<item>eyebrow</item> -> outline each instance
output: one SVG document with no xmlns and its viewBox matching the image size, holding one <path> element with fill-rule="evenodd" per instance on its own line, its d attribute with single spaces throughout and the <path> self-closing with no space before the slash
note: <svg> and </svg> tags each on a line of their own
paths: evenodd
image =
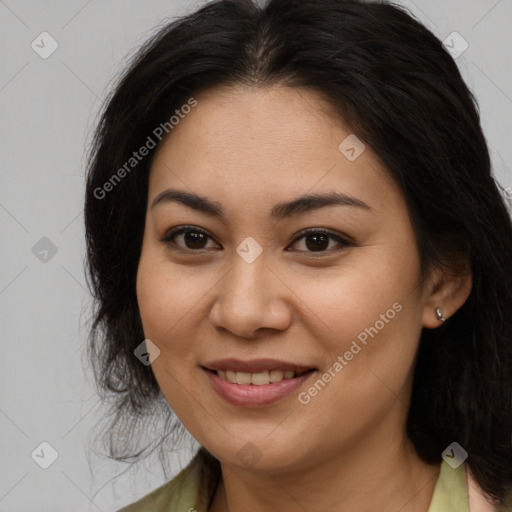
<svg viewBox="0 0 512 512">
<path fill-rule="evenodd" d="M 277 204 L 271 211 L 271 217 L 277 220 L 288 218 L 292 216 L 323 207 L 337 205 L 356 207 L 365 210 L 372 210 L 371 206 L 356 198 L 346 194 L 337 192 L 332 192 L 325 194 L 308 194 L 289 201 Z M 192 209 L 222 220 L 224 217 L 224 212 L 220 204 L 205 197 L 196 194 L 175 189 L 169 189 L 159 193 L 152 203 L 151 208 L 161 204 L 172 202 L 178 202 Z"/>
</svg>

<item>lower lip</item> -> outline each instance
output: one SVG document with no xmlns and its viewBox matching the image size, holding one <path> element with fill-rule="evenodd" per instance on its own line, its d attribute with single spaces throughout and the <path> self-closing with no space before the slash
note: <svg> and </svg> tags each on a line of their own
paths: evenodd
<svg viewBox="0 0 512 512">
<path fill-rule="evenodd" d="M 314 371 L 309 371 L 302 375 L 291 379 L 285 379 L 281 381 L 264 385 L 241 385 L 231 383 L 221 378 L 212 371 L 204 370 L 206 372 L 212 387 L 223 399 L 233 405 L 245 407 L 257 407 L 266 406 L 274 403 L 289 395 L 295 391 L 307 380 L 316 372 Z"/>
</svg>

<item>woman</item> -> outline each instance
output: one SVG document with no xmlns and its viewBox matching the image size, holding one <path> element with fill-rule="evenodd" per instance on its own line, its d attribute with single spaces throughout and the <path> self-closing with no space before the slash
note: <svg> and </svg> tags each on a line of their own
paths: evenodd
<svg viewBox="0 0 512 512">
<path fill-rule="evenodd" d="M 219 0 L 165 27 L 142 48 L 108 100 L 95 138 L 88 177 L 85 214 L 90 278 L 97 302 L 90 352 L 99 384 L 114 401 L 114 428 L 129 435 L 160 410 L 167 422 L 160 448 L 180 422 L 202 446 L 194 460 L 173 480 L 124 510 L 131 511 L 344 510 L 481 512 L 511 510 L 512 464 L 512 275 L 512 225 L 490 169 L 490 161 L 475 102 L 450 55 L 435 36 L 402 9 L 388 4 L 350 0 L 272 0 L 262 8 L 249 0 Z M 128 459 L 130 445 L 111 444 L 112 457 Z"/>
</svg>

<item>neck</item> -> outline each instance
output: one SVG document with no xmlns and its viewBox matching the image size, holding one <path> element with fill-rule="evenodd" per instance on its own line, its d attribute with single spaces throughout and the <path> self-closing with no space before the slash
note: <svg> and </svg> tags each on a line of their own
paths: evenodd
<svg viewBox="0 0 512 512">
<path fill-rule="evenodd" d="M 441 465 L 429 465 L 420 460 L 409 440 L 398 440 L 377 444 L 371 442 L 359 443 L 351 449 L 342 453 L 335 453 L 327 460 L 323 459 L 321 464 L 309 465 L 300 471 L 256 472 L 221 463 L 222 476 L 209 512 L 265 512 L 269 510 L 279 510 L 283 512 L 324 512 L 331 509 L 340 512 L 397 512 L 428 512 L 429 507 Z"/>
</svg>

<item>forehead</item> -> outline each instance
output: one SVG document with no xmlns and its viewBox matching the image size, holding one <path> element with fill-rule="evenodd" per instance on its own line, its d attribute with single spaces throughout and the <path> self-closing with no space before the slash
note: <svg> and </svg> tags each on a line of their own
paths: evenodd
<svg viewBox="0 0 512 512">
<path fill-rule="evenodd" d="M 340 118 L 333 114 L 333 107 L 314 92 L 286 87 L 254 88 L 238 86 L 213 89 L 194 97 L 198 104 L 183 116 L 160 145 L 153 161 L 150 177 L 150 196 L 154 197 L 167 187 L 181 186 L 202 194 L 225 196 L 228 201 L 245 194 L 245 199 L 264 201 L 272 197 L 276 200 L 309 192 L 323 192 L 334 189 L 354 195 L 374 196 L 374 203 L 383 200 L 386 193 L 397 192 L 384 166 L 376 154 L 353 134 Z M 347 158 L 345 151 L 347 145 L 355 147 L 356 158 Z"/>
<path fill-rule="evenodd" d="M 263 88 L 236 86 L 213 89 L 196 96 L 197 106 L 174 127 L 164 144 L 169 149 L 189 142 L 192 135 L 201 146 L 201 155 L 205 152 L 211 152 L 228 157 L 230 151 L 243 149 L 244 154 L 258 159 L 272 157 L 278 159 L 276 163 L 310 155 L 310 159 L 318 160 L 319 153 L 327 146 L 331 146 L 339 136 L 340 129 L 348 132 L 340 120 L 336 124 L 333 119 L 325 114 L 333 109 L 317 95 L 309 91 L 279 86 Z M 191 158 L 199 153 L 185 155 Z"/>
</svg>

